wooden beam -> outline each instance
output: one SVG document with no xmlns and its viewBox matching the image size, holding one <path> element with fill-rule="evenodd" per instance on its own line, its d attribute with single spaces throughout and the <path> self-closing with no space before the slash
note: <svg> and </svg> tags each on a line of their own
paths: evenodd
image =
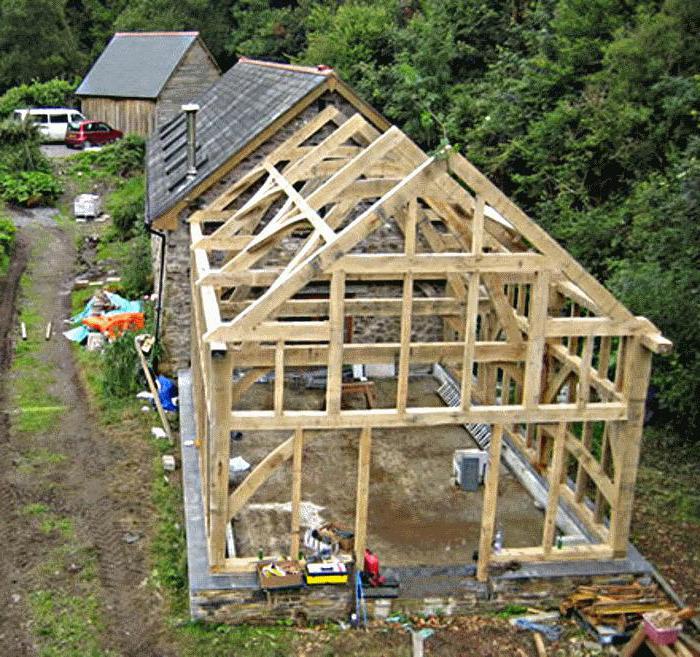
<svg viewBox="0 0 700 657">
<path fill-rule="evenodd" d="M 565 546 L 560 549 L 554 550 L 546 554 L 541 546 L 524 548 L 509 548 L 491 556 L 492 563 L 508 563 L 514 561 L 522 563 L 528 563 L 542 561 L 553 561 L 600 560 L 613 558 L 613 551 L 607 544 L 592 544 L 588 545 Z"/>
<path fill-rule="evenodd" d="M 304 433 L 302 429 L 296 429 L 294 433 L 293 444 L 292 481 L 291 520 L 291 541 L 290 556 L 294 559 L 298 558 L 300 547 L 300 515 L 302 484 L 302 471 L 303 441 Z"/>
<path fill-rule="evenodd" d="M 331 333 L 331 326 L 329 321 L 268 321 L 262 323 L 254 329 L 237 331 L 232 329 L 231 322 L 223 322 L 219 327 L 202 335 L 203 341 L 208 343 L 219 342 L 253 341 L 257 342 L 285 340 L 300 342 L 316 342 L 320 340 L 329 340 Z"/>
<path fill-rule="evenodd" d="M 247 476 L 231 494 L 228 501 L 228 515 L 231 519 L 241 510 L 259 488 L 271 475 L 276 469 L 293 455 L 295 434 L 294 433 L 269 453 L 265 457 Z M 228 478 L 228 467 L 226 471 Z"/>
<path fill-rule="evenodd" d="M 518 323 L 516 319 L 514 309 L 509 302 L 503 290 L 503 282 L 499 275 L 484 275 L 484 282 L 498 319 L 506 334 L 508 341 L 516 343 L 523 343 L 523 338 Z"/>
<path fill-rule="evenodd" d="M 390 254 L 380 254 L 346 255 L 331 264 L 327 271 L 344 270 L 348 275 L 357 274 L 379 274 L 391 272 L 442 274 L 443 276 L 450 272 L 478 272 L 482 273 L 499 272 L 533 273 L 548 269 L 552 265 L 541 255 L 530 253 L 506 254 L 483 254 L 479 256 L 460 253 L 431 253 L 410 256 Z"/>
<path fill-rule="evenodd" d="M 627 404 L 617 402 L 604 403 L 591 403 L 581 410 L 574 404 L 537 405 L 528 409 L 519 405 L 490 405 L 474 406 L 468 413 L 454 407 L 428 407 L 408 408 L 405 413 L 400 413 L 395 409 L 377 409 L 345 410 L 332 416 L 323 411 L 285 411 L 281 417 L 275 416 L 273 411 L 232 411 L 231 421 L 241 430 L 276 430 L 293 429 L 301 425 L 308 429 L 347 429 L 368 427 L 383 428 L 474 423 L 494 424 L 575 422 L 580 421 L 618 421 L 626 419 Z"/>
<path fill-rule="evenodd" d="M 383 364 L 395 362 L 400 355 L 400 343 L 349 343 L 344 345 L 343 363 L 347 365 L 354 364 Z M 417 343 L 413 342 L 410 347 L 410 361 L 416 364 L 420 363 L 427 364 L 436 362 L 445 363 L 461 363 L 463 359 L 464 342 L 451 342 Z M 493 362 L 502 363 L 523 361 L 525 357 L 525 346 L 499 342 L 476 342 L 473 359 L 476 362 Z M 303 366 L 325 366 L 328 362 L 328 345 L 322 344 L 310 345 L 285 345 L 285 363 L 286 367 Z M 244 351 L 235 350 L 237 367 L 274 367 L 274 347 L 265 345 L 259 346 L 252 343 L 245 343 L 252 347 Z"/>
<path fill-rule="evenodd" d="M 402 316 L 403 302 L 401 298 L 376 297 L 378 298 L 350 298 L 345 300 L 345 316 L 362 316 L 381 317 Z M 462 316 L 465 306 L 465 301 L 451 297 L 418 297 L 413 299 L 413 306 L 412 315 L 417 316 Z M 275 315 L 280 318 L 329 316 L 329 299 L 293 299 L 286 302 L 276 311 Z M 233 315 L 237 314 L 254 302 L 253 300 L 232 302 L 220 301 L 221 313 Z M 485 300 L 480 300 L 481 304 L 489 303 Z"/>
<path fill-rule="evenodd" d="M 359 571 L 363 570 L 365 548 L 366 548 L 369 490 L 371 448 L 372 430 L 369 426 L 360 431 L 358 454 L 358 465 L 354 540 L 355 560 L 355 568 Z"/>
<path fill-rule="evenodd" d="M 487 581 L 489 564 L 492 558 L 492 544 L 497 508 L 498 486 L 501 463 L 501 457 L 503 425 L 497 424 L 492 427 L 492 434 L 489 449 L 489 460 L 484 489 L 484 497 L 481 522 L 479 547 L 478 554 L 477 579 L 482 582 Z"/>
</svg>

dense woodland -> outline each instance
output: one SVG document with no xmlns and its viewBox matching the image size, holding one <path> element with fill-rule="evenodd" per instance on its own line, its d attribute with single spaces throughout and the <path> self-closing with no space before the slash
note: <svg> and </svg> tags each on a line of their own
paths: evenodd
<svg viewBox="0 0 700 657">
<path fill-rule="evenodd" d="M 649 316 L 677 344 L 673 356 L 656 361 L 651 407 L 656 424 L 674 424 L 676 433 L 691 441 L 700 440 L 700 142 L 698 127 L 700 104 L 700 3 L 687 0 L 381 0 L 346 2 L 329 0 L 0 0 L 0 93 L 19 84 L 58 77 L 73 81 L 84 73 L 115 30 L 198 29 L 224 70 L 241 54 L 274 60 L 331 65 L 367 99 L 429 151 L 447 142 L 457 146 L 638 313 Z"/>
</svg>

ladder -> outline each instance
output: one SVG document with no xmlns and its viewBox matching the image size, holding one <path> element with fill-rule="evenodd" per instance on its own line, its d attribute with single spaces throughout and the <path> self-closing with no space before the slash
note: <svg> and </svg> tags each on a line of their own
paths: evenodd
<svg viewBox="0 0 700 657">
<path fill-rule="evenodd" d="M 491 439 L 491 429 L 489 424 L 470 423 L 464 425 L 465 428 L 480 448 L 485 451 L 488 450 Z M 438 395 L 449 407 L 456 407 L 460 405 L 460 392 L 455 384 L 450 381 L 445 381 L 437 390 Z"/>
</svg>

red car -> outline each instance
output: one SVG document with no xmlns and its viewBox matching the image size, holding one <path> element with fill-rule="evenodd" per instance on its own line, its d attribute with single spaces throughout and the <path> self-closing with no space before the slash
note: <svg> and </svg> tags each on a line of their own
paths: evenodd
<svg viewBox="0 0 700 657">
<path fill-rule="evenodd" d="M 74 123 L 69 124 L 66 134 L 65 145 L 70 148 L 83 148 L 86 146 L 100 146 L 117 140 L 123 137 L 123 132 L 112 128 L 106 123 L 95 121 L 82 121 L 76 124 Z"/>
</svg>

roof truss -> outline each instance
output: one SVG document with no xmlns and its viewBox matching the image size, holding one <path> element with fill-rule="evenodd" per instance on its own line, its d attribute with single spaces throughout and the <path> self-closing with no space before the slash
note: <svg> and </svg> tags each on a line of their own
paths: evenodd
<svg viewBox="0 0 700 657">
<path fill-rule="evenodd" d="M 304 430 L 358 428 L 368 443 L 372 428 L 475 423 L 494 425 L 494 437 L 504 435 L 551 480 L 542 546 L 506 555 L 523 560 L 550 559 L 558 500 L 567 501 L 603 545 L 571 551 L 570 558 L 591 558 L 622 553 L 626 546 L 634 480 L 651 354 L 669 351 L 672 346 L 646 318 L 636 317 L 463 157 L 447 149 L 430 158 L 396 127 L 380 133 L 361 116 L 345 117 L 330 108 L 306 125 L 206 207 L 192 214 L 193 366 L 198 375 L 199 400 L 217 459 L 228 459 L 225 435 L 231 430 L 292 430 L 295 434 L 268 456 L 230 496 L 227 481 L 213 482 L 216 463 L 211 464 L 210 520 L 219 530 L 279 465 L 296 453 Z M 356 411 L 341 409 L 344 365 L 397 362 L 396 397 L 391 407 Z M 453 407 L 412 407 L 408 398 L 410 365 L 439 362 L 459 383 L 459 402 Z M 326 368 L 325 408 L 316 410 L 292 410 L 285 407 L 284 373 L 296 367 Z M 397 316 L 401 331 L 389 341 L 356 342 L 346 334 L 347 318 Z M 268 370 L 274 372 L 272 407 L 243 410 L 236 406 L 246 388 Z M 440 339 L 417 340 L 414 329 L 422 320 L 438 317 L 443 323 Z M 484 553 L 488 555 L 495 511 L 495 493 L 492 489 L 484 510 Z M 576 459 L 576 490 L 560 484 L 567 457 Z M 593 427 L 603 427 L 602 458 L 592 452 Z M 233 367 L 246 371 L 240 382 L 230 385 Z M 212 553 L 223 555 L 221 539 L 216 537 Z M 494 440 L 492 458 L 499 459 L 499 438 Z"/>
</svg>

